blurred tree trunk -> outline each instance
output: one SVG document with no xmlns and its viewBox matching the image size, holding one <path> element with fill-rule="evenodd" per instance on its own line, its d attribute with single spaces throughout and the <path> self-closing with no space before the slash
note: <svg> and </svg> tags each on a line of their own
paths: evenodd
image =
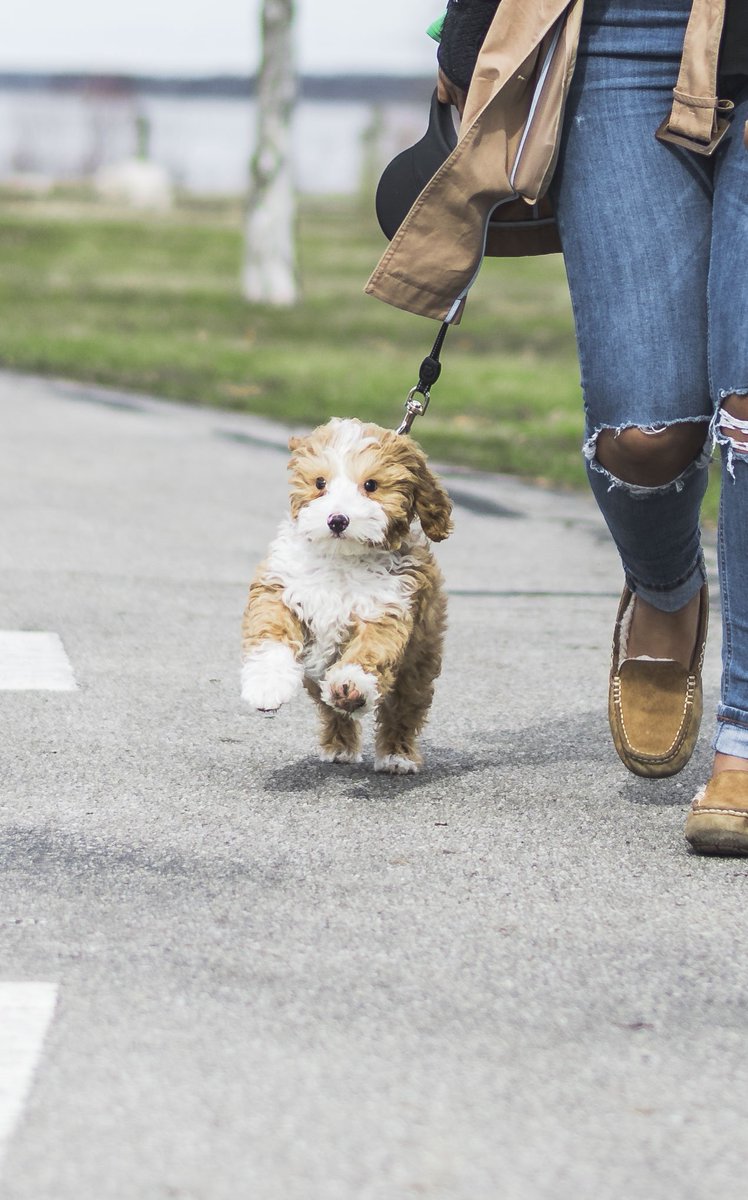
<svg viewBox="0 0 748 1200">
<path fill-rule="evenodd" d="M 245 252 L 243 274 L 243 293 L 248 300 L 282 306 L 293 305 L 298 299 L 295 244 L 295 207 L 291 138 L 291 129 L 297 86 L 293 31 L 295 0 L 262 0 L 262 59 L 258 78 L 257 101 L 257 141 L 252 161 L 245 235 Z"/>
</svg>

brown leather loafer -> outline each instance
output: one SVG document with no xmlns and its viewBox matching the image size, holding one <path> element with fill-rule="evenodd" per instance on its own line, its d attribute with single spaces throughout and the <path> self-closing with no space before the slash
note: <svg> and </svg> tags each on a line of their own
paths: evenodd
<svg viewBox="0 0 748 1200">
<path fill-rule="evenodd" d="M 701 674 L 705 649 L 708 620 L 708 589 L 705 583 L 701 589 L 698 629 L 693 655 L 688 670 L 675 660 L 626 659 L 626 644 L 635 596 L 625 587 L 618 612 L 614 637 L 609 692 L 609 720 L 615 748 L 620 758 L 632 773 L 646 777 L 669 777 L 681 771 L 692 755 L 697 740 L 703 709 Z"/>
<path fill-rule="evenodd" d="M 748 855 L 748 772 L 726 770 L 713 777 L 706 787 L 701 789 L 694 799 L 686 823 L 685 836 L 694 851 L 703 854 L 726 855 Z"/>
</svg>

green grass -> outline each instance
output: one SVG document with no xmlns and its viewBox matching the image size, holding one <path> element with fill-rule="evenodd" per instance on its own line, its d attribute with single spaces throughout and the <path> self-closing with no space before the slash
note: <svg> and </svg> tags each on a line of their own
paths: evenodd
<svg viewBox="0 0 748 1200">
<path fill-rule="evenodd" d="M 303 301 L 291 311 L 249 305 L 240 297 L 241 214 L 236 204 L 185 205 L 168 218 L 141 217 L 105 209 L 85 198 L 59 197 L 42 201 L 0 197 L 0 363 L 8 367 L 154 393 L 169 398 L 269 415 L 290 424 L 314 425 L 333 415 L 354 415 L 392 427 L 399 423 L 403 402 L 437 330 L 437 324 L 393 309 L 363 295 L 362 287 L 385 245 L 371 214 L 354 201 L 319 201 L 303 206 L 298 223 Z M 555 486 L 585 487 L 581 458 L 582 408 L 570 306 L 561 258 L 488 260 L 471 294 L 463 324 L 449 333 L 443 357 L 444 369 L 427 416 L 418 420 L 413 433 L 431 454 L 450 462 L 525 476 Z M 717 493 L 712 485 L 705 515 L 714 516 Z"/>
</svg>

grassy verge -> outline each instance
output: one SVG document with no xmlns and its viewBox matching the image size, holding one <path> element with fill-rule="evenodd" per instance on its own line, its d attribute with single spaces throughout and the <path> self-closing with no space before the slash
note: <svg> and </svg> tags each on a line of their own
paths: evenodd
<svg viewBox="0 0 748 1200">
<path fill-rule="evenodd" d="M 362 287 L 384 244 L 371 215 L 353 201 L 319 201 L 303 206 L 298 227 L 304 299 L 294 310 L 282 311 L 247 305 L 240 297 L 241 215 L 236 205 L 185 206 L 166 219 L 107 211 L 81 197 L 26 201 L 0 196 L 0 363 L 10 367 L 151 392 L 165 397 L 269 415 L 290 423 L 316 424 L 332 415 L 356 415 L 391 427 L 399 423 L 404 399 L 438 326 L 364 297 Z M 473 290 L 462 326 L 449 334 L 444 367 L 428 416 L 417 423 L 416 436 L 433 455 L 456 463 L 526 476 L 556 486 L 584 486 L 579 446 L 582 432 L 581 399 L 570 309 L 562 261 L 554 256 L 536 259 L 488 260 Z M 714 514 L 715 495 L 710 496 L 707 514 Z"/>
</svg>

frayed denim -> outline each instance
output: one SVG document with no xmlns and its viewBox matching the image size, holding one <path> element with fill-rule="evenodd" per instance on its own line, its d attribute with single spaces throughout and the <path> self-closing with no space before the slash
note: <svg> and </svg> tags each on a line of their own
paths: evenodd
<svg viewBox="0 0 748 1200">
<path fill-rule="evenodd" d="M 748 424 L 720 408 L 728 396 L 748 394 L 748 156 L 741 137 L 748 114 L 748 78 L 727 82 L 735 107 L 730 133 L 711 159 L 655 140 L 654 132 L 670 110 L 691 0 L 586 0 L 578 61 L 567 106 L 558 165 L 552 186 L 574 311 L 585 407 L 585 456 L 590 484 L 621 556 L 630 589 L 664 611 L 677 611 L 700 589 L 705 578 L 698 519 L 712 450 L 717 443 L 722 455 L 722 497 L 719 528 L 719 561 L 723 619 L 723 678 L 716 748 L 748 759 L 748 447 L 733 434 L 748 432 Z M 614 477 L 596 458 L 597 437 L 604 429 L 620 432 L 632 426 L 651 433 L 684 422 L 703 422 L 705 448 L 677 478 L 659 487 L 646 488 Z"/>
</svg>

